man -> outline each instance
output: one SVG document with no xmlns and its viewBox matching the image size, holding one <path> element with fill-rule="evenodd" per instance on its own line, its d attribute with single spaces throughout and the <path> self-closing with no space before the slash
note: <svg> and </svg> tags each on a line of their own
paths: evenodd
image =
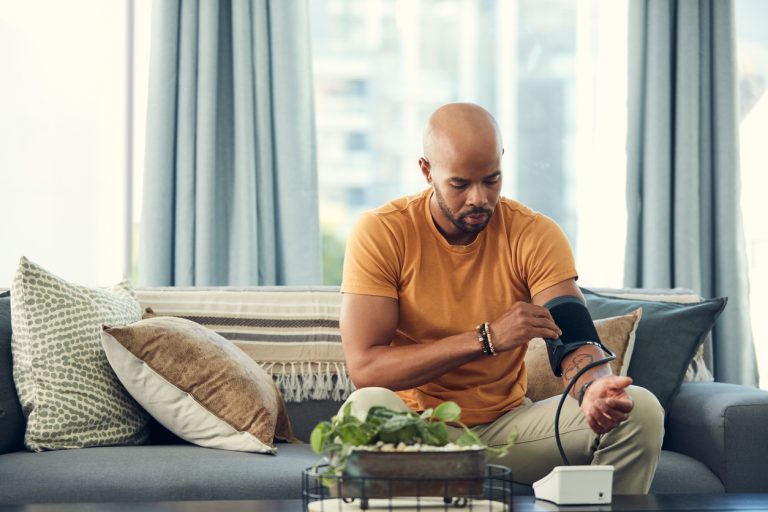
<svg viewBox="0 0 768 512">
<path fill-rule="evenodd" d="M 523 362 L 528 341 L 535 337 L 558 339 L 563 333 L 544 304 L 563 296 L 584 300 L 575 282 L 577 278 L 572 252 L 564 234 L 553 221 L 515 201 L 500 197 L 502 142 L 496 122 L 488 112 L 475 104 L 458 103 L 442 106 L 430 117 L 424 136 L 420 169 L 430 187 L 419 195 L 398 199 L 362 216 L 348 240 L 342 288 L 341 333 L 350 376 L 359 389 L 349 398 L 357 412 L 379 404 L 421 411 L 450 399 L 462 406 L 462 419 L 491 447 L 505 444 L 509 432 L 518 432 L 517 441 L 501 463 L 511 467 L 515 480 L 531 484 L 562 463 L 553 436 L 557 398 L 534 403 L 525 398 L 526 370 Z M 631 386 L 631 378 L 614 376 L 605 363 L 586 372 L 573 387 L 571 395 L 581 401 L 567 399 L 560 418 L 562 444 L 571 464 L 613 464 L 615 494 L 647 494 L 657 464 L 663 435 L 663 412 L 654 396 L 645 389 Z M 599 345 L 586 344 L 567 354 L 560 363 L 564 385 L 586 364 L 606 357 Z M 480 327 L 487 322 L 492 351 L 487 345 Z"/>
</svg>

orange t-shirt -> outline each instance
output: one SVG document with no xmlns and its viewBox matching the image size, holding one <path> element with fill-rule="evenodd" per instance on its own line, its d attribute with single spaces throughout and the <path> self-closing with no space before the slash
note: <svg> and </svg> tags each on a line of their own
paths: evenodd
<svg viewBox="0 0 768 512">
<path fill-rule="evenodd" d="M 474 331 L 479 323 L 496 319 L 516 301 L 530 301 L 532 296 L 553 285 L 577 276 L 571 248 L 563 232 L 553 220 L 509 199 L 501 198 L 487 226 L 470 245 L 450 245 L 436 228 L 429 209 L 430 188 L 418 195 L 401 198 L 362 215 L 348 239 L 344 264 L 342 292 L 390 297 L 399 300 L 399 321 L 391 346 L 431 342 L 463 332 Z M 447 372 L 429 383 L 397 393 L 411 409 L 419 412 L 448 400 L 456 401 L 462 408 L 462 421 L 470 426 L 490 422 L 523 402 L 527 385 L 524 361 L 527 346 L 493 357 L 481 357 Z"/>
</svg>

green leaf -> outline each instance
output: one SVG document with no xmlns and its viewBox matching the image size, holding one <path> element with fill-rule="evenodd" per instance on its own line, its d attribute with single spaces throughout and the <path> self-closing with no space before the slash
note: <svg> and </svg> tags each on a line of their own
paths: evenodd
<svg viewBox="0 0 768 512">
<path fill-rule="evenodd" d="M 431 408 L 429 408 L 427 409 L 421 413 L 420 418 L 425 419 L 430 419 L 430 418 L 432 415 L 434 410 Z"/>
<path fill-rule="evenodd" d="M 396 415 L 404 413 L 392 410 L 382 406 L 374 406 L 369 409 L 366 417 L 366 421 L 370 421 L 378 419 L 384 421 Z"/>
<path fill-rule="evenodd" d="M 448 429 L 446 424 L 442 422 L 431 422 L 427 427 L 430 434 L 429 441 L 424 441 L 434 446 L 443 446 L 448 443 Z"/>
<path fill-rule="evenodd" d="M 366 432 L 360 424 L 349 423 L 340 426 L 339 433 L 343 443 L 354 446 L 366 444 L 369 439 L 369 437 Z"/>
<path fill-rule="evenodd" d="M 490 455 L 496 458 L 500 458 L 507 455 L 510 447 L 514 444 L 517 438 L 517 432 L 511 432 L 507 438 L 507 442 L 505 445 L 498 447 L 487 447 L 486 450 Z"/>
<path fill-rule="evenodd" d="M 462 446 L 479 445 L 483 446 L 483 443 L 477 434 L 468 428 L 469 427 L 464 426 L 464 433 L 454 442 L 458 445 Z"/>
<path fill-rule="evenodd" d="M 380 432 L 393 432 L 414 425 L 420 421 L 420 418 L 413 414 L 410 413 L 401 415 L 394 416 L 385 421 L 380 427 Z"/>
<path fill-rule="evenodd" d="M 454 402 L 450 401 L 446 401 L 436 407 L 433 414 L 433 418 L 443 421 L 449 422 L 454 421 L 459 421 L 461 412 L 460 406 Z"/>
<path fill-rule="evenodd" d="M 323 453 L 332 428 L 331 422 L 323 421 L 318 423 L 312 431 L 310 437 L 310 444 L 313 451 L 319 454 Z"/>
</svg>

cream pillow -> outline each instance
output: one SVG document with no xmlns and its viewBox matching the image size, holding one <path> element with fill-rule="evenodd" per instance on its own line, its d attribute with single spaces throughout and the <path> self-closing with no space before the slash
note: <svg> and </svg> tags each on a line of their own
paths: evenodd
<svg viewBox="0 0 768 512">
<path fill-rule="evenodd" d="M 627 374 L 634 345 L 636 332 L 642 313 L 640 308 L 626 315 L 602 319 L 593 321 L 602 343 L 616 355 L 616 359 L 610 363 L 614 374 L 623 376 Z M 542 338 L 535 338 L 529 342 L 525 360 L 527 372 L 527 389 L 526 396 L 535 402 L 544 399 L 561 394 L 563 390 L 562 380 L 554 376 L 550 367 L 545 343 Z"/>
<path fill-rule="evenodd" d="M 128 323 L 141 319 L 141 309 L 128 280 L 106 289 L 85 287 L 65 281 L 22 257 L 12 285 L 13 375 L 27 423 L 24 442 L 29 449 L 36 451 L 122 444 L 139 444 L 146 441 L 148 416 L 126 391 L 115 376 L 104 354 L 100 341 L 100 328 L 103 323 Z"/>
<path fill-rule="evenodd" d="M 127 326 L 103 327 L 102 343 L 110 363 L 120 380 L 135 399 L 153 416 L 174 434 L 192 443 L 207 447 L 252 452 L 275 453 L 274 439 L 292 440 L 293 436 L 283 400 L 270 376 L 254 361 L 232 343 L 218 334 L 192 321 L 176 317 L 151 316 Z"/>
</svg>

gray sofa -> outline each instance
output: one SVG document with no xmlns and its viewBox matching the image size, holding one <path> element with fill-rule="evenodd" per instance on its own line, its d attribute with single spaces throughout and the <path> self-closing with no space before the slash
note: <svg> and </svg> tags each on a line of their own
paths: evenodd
<svg viewBox="0 0 768 512">
<path fill-rule="evenodd" d="M 158 424 L 152 424 L 150 444 L 139 446 L 112 446 L 34 453 L 22 450 L 0 454 L 0 504 L 47 502 L 96 502 L 111 501 L 258 499 L 299 498 L 301 494 L 301 471 L 319 460 L 307 444 L 278 444 L 277 455 L 254 454 L 205 448 L 183 442 Z M 736 385 L 712 382 L 685 382 L 667 407 L 665 441 L 659 466 L 651 488 L 652 493 L 768 492 L 768 443 L 756 442 L 760 426 L 768 424 L 768 392 Z M 306 441 L 315 424 L 334 415 L 341 402 L 327 399 L 287 403 L 288 410 L 296 436 Z M 515 493 L 532 494 L 531 487 L 516 484 Z"/>
</svg>

